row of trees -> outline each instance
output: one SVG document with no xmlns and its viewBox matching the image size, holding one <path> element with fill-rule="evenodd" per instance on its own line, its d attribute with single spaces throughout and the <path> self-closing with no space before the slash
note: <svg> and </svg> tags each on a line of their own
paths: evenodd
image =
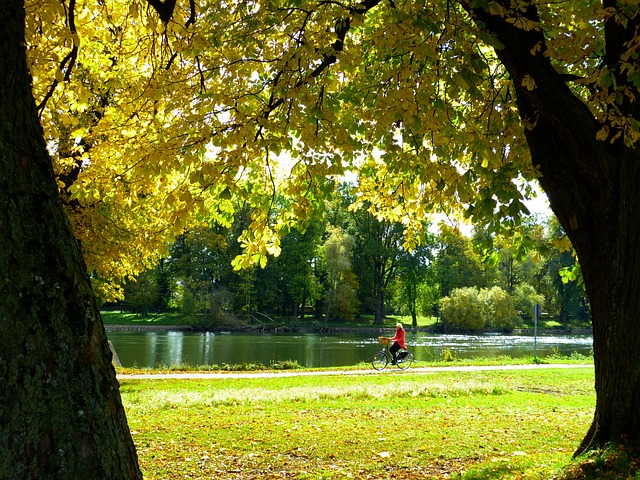
<svg viewBox="0 0 640 480">
<path fill-rule="evenodd" d="M 200 324 L 209 325 L 255 318 L 257 312 L 290 319 L 294 322 L 305 317 L 324 322 L 347 321 L 362 314 L 373 315 L 379 325 L 386 313 L 411 315 L 415 325 L 418 315 L 444 315 L 443 326 L 450 329 L 513 328 L 520 320 L 530 318 L 533 304 L 540 303 L 549 315 L 559 319 L 563 325 L 590 320 L 581 277 L 568 282 L 566 272 L 576 269 L 575 258 L 571 251 L 552 244 L 564 234 L 556 221 L 532 222 L 515 238 L 489 237 L 480 231 L 467 237 L 454 228 L 441 225 L 437 233 L 424 233 L 418 247 L 410 252 L 403 247 L 403 226 L 399 223 L 380 221 L 366 210 L 351 211 L 348 207 L 351 200 L 344 192 L 339 201 L 332 202 L 325 217 L 311 222 L 304 232 L 294 229 L 282 238 L 280 255 L 269 260 L 264 268 L 233 269 L 232 262 L 241 249 L 236 239 L 242 224 L 242 212 L 238 214 L 233 227 L 202 227 L 190 229 L 173 243 L 167 256 L 126 286 L 124 301 L 119 305 L 142 313 L 172 310 L 187 314 Z M 503 311 L 502 319 L 485 322 L 485 315 L 478 312 L 472 321 L 458 323 L 451 307 L 462 288 L 487 290 L 495 300 L 498 291 L 509 300 L 512 309 Z"/>
</svg>

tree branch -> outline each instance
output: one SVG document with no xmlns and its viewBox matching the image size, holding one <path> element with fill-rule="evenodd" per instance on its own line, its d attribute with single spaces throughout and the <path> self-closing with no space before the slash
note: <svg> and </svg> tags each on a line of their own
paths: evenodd
<svg viewBox="0 0 640 480">
<path fill-rule="evenodd" d="M 71 73 L 77 59 L 78 52 L 77 33 L 75 22 L 75 10 L 76 0 L 70 0 L 67 15 L 67 17 L 70 33 L 71 31 L 73 44 L 71 51 L 63 58 L 59 65 L 58 70 L 63 73 L 62 80 L 65 81 L 69 81 Z M 55 77 L 52 84 L 40 103 L 36 106 L 40 117 L 48 101 L 52 96 L 57 86 L 61 82 Z"/>
<path fill-rule="evenodd" d="M 336 20 L 334 30 L 336 35 L 336 39 L 331 46 L 333 53 L 329 54 L 323 54 L 321 63 L 312 71 L 306 79 L 303 76 L 294 86 L 294 88 L 302 87 L 311 78 L 316 78 L 322 74 L 325 70 L 337 61 L 337 54 L 343 50 L 345 38 L 351 27 L 351 20 L 347 17 L 341 17 Z M 382 0 L 365 0 L 352 7 L 346 7 L 349 14 L 363 15 L 379 4 Z M 286 100 L 282 97 L 276 98 L 272 96 L 267 106 L 267 110 L 263 114 L 264 118 L 268 117 L 270 113 L 283 104 Z M 275 77 L 272 86 L 276 86 L 283 72 L 279 71 Z M 332 2 L 320 2 L 323 3 L 334 3 Z"/>
<path fill-rule="evenodd" d="M 190 16 L 189 18 L 185 24 L 185 28 L 187 29 L 193 24 L 195 24 L 196 18 L 196 7 L 195 0 L 190 0 Z"/>
<path fill-rule="evenodd" d="M 167 24 L 171 19 L 173 15 L 176 3 L 176 0 L 165 0 L 163 3 L 159 0 L 147 0 L 150 5 L 155 9 L 163 23 Z M 195 8 L 195 6 L 192 7 Z"/>
</svg>

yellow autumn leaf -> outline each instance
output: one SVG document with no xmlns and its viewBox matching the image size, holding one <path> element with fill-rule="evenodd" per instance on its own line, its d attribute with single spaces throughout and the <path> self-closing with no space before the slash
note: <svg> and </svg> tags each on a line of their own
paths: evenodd
<svg viewBox="0 0 640 480">
<path fill-rule="evenodd" d="M 526 74 L 523 78 L 521 83 L 523 87 L 530 91 L 535 90 L 536 88 L 536 84 L 534 79 L 528 74 Z"/>
</svg>

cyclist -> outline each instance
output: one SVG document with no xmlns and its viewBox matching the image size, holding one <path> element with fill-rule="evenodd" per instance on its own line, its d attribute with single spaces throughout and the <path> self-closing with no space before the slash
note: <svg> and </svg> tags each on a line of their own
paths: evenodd
<svg viewBox="0 0 640 480">
<path fill-rule="evenodd" d="M 392 364 L 397 364 L 397 353 L 401 348 L 406 350 L 405 337 L 405 332 L 402 324 L 397 322 L 396 327 L 396 334 L 391 340 L 393 343 L 389 350 L 393 357 Z"/>
</svg>

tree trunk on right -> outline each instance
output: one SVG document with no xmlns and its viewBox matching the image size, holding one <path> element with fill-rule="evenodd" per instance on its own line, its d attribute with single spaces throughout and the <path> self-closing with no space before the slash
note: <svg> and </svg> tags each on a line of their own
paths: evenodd
<svg viewBox="0 0 640 480">
<path fill-rule="evenodd" d="M 630 142 L 624 143 L 624 135 L 614 139 L 615 130 L 612 126 L 608 139 L 600 140 L 596 137 L 602 127 L 588 107 L 574 94 L 546 56 L 544 31 L 535 29 L 527 31 L 515 27 L 499 15 L 493 15 L 482 9 L 475 10 L 465 1 L 461 1 L 481 27 L 493 33 L 505 47 L 496 52 L 511 75 L 521 116 L 527 127 L 525 131 L 534 164 L 539 165 L 542 175 L 540 182 L 550 201 L 551 207 L 571 240 L 579 259 L 592 312 L 593 327 L 596 400 L 594 420 L 577 453 L 613 442 L 640 447 L 640 277 L 640 153 Z M 631 91 L 638 92 L 621 69 L 621 55 L 635 36 L 640 20 L 637 15 L 625 25 L 617 24 L 613 15 L 605 23 L 606 54 L 604 58 L 605 66 L 615 77 L 619 86 L 627 85 Z M 621 103 L 605 106 L 626 117 L 640 118 L 640 101 L 622 96 Z M 525 15 L 534 22 L 539 21 L 536 7 L 529 2 Z M 527 77 L 533 79 L 535 88 L 526 88 L 522 82 Z M 616 9 L 614 1 L 604 5 Z"/>
</svg>

